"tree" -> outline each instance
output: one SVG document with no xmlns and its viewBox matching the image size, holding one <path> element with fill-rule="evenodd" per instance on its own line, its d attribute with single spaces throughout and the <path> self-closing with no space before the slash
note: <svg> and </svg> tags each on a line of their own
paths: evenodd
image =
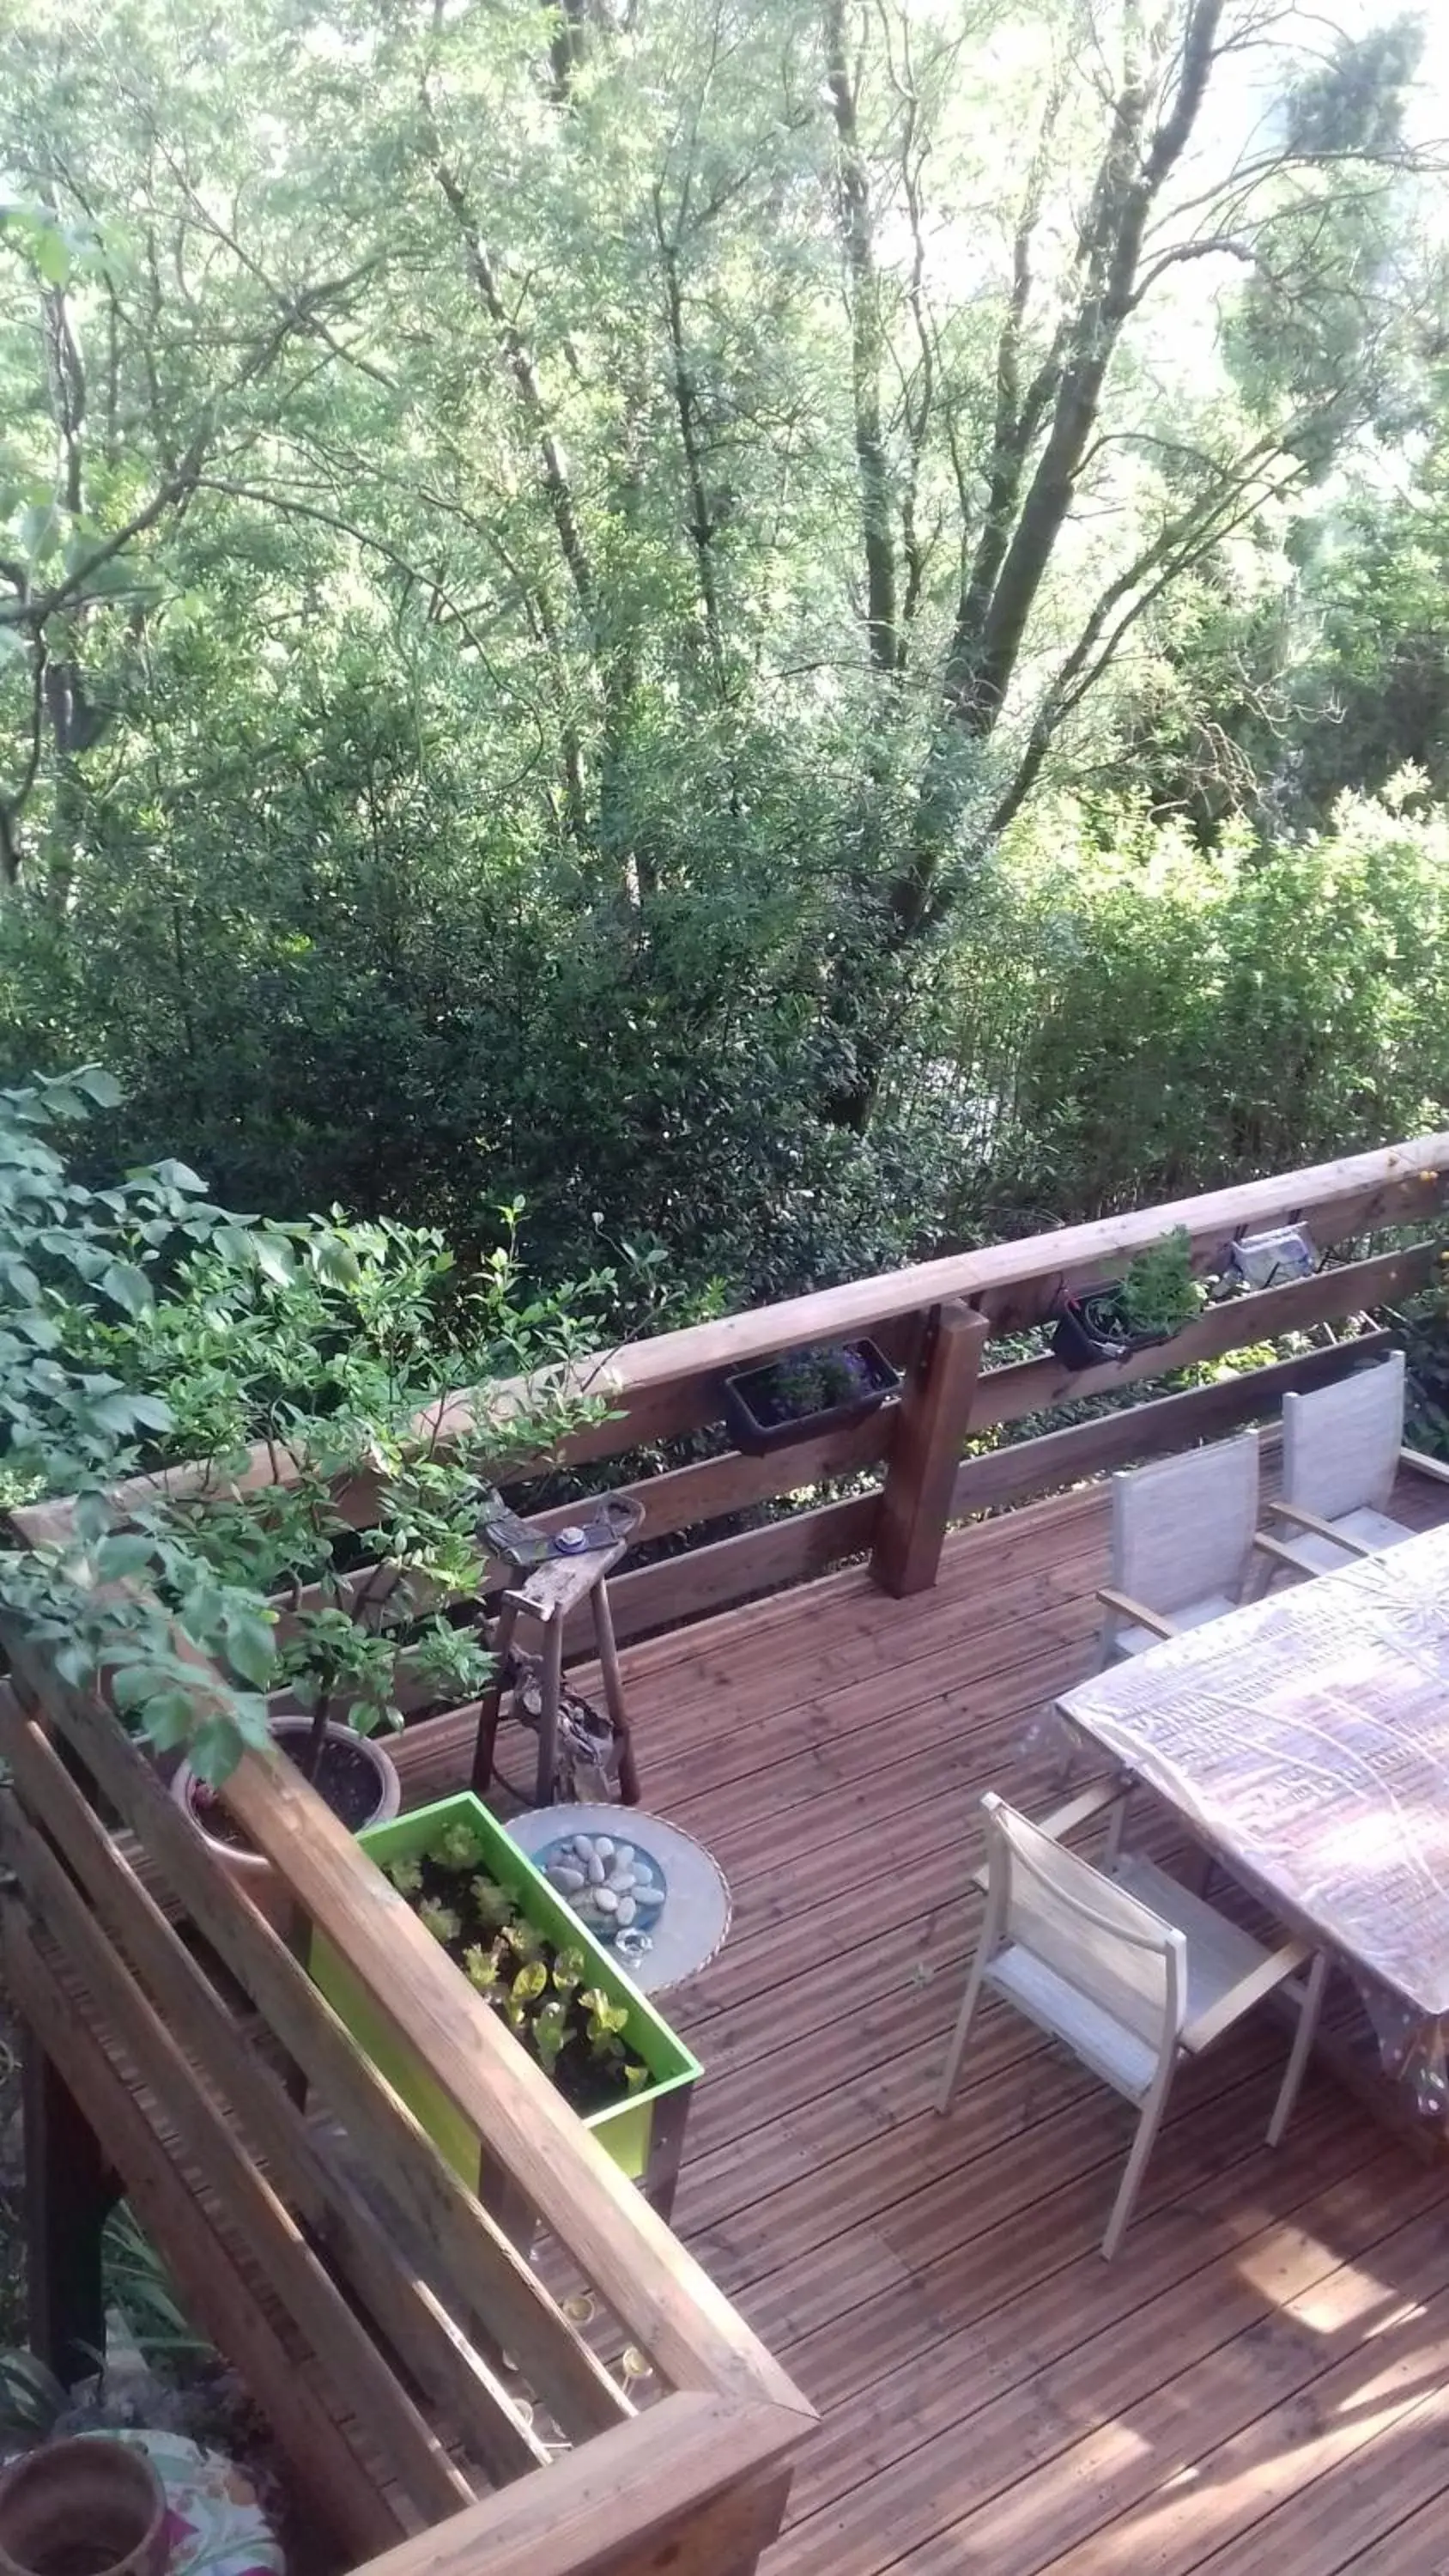
<svg viewBox="0 0 1449 2576">
<path fill-rule="evenodd" d="M 86 0 L 59 21 L 25 0 L 0 49 L 0 148 L 23 202 L 0 233 L 0 361 L 11 528 L 0 600 L 5 995 L 26 1056 L 116 1049 L 146 1118 L 175 1117 L 230 1191 L 275 1175 L 296 1210 L 326 1193 L 399 1214 L 444 1193 L 457 1232 L 483 1239 L 488 1198 L 549 1193 L 560 1259 L 576 1258 L 593 1216 L 669 1236 L 694 1277 L 747 1266 L 756 1287 L 888 1252 L 915 1218 L 885 1190 L 884 1075 L 1002 828 L 1030 797 L 1109 748 L 1153 650 L 1236 540 L 1280 544 L 1332 460 L 1404 436 L 1430 307 L 1402 112 L 1413 48 L 1403 33 L 1295 54 L 1270 0 L 671 0 L 547 12 L 477 0 L 423 9 Z"/>
</svg>

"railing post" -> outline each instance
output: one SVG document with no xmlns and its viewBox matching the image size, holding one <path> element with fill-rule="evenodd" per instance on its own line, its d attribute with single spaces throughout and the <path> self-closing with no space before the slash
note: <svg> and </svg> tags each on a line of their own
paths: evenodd
<svg viewBox="0 0 1449 2576">
<path fill-rule="evenodd" d="M 990 1324 L 981 1312 L 953 1299 L 930 1311 L 922 1354 L 903 1394 L 900 1418 L 881 1497 L 871 1568 L 875 1580 L 898 1598 L 932 1587 L 936 1581 L 956 1476 Z"/>
</svg>

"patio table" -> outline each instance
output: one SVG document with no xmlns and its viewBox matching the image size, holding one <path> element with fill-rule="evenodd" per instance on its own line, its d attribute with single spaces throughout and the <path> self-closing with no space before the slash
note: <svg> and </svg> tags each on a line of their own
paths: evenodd
<svg viewBox="0 0 1449 2576">
<path fill-rule="evenodd" d="M 1151 1790 L 1292 1928 L 1321 1942 L 1355 1970 L 1389 2068 L 1412 2079 L 1421 2109 L 1445 2112 L 1449 2100 L 1449 1526 L 1283 1590 L 1125 1661 L 1067 1692 L 1056 1705 L 1070 1725 Z"/>
</svg>

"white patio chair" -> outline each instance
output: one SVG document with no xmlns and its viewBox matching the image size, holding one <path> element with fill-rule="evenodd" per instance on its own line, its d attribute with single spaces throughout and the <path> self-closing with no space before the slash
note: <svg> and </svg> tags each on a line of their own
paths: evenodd
<svg viewBox="0 0 1449 2576">
<path fill-rule="evenodd" d="M 1283 1473 L 1281 1498 L 1269 1507 L 1269 1516 L 1286 1525 L 1290 1534 L 1269 1543 L 1274 1561 L 1311 1573 L 1332 1570 L 1395 1545 L 1416 1534 L 1386 1511 L 1401 1466 L 1449 1483 L 1449 1466 L 1404 1447 L 1405 1360 L 1401 1351 L 1385 1360 L 1317 1393 L 1286 1395 L 1283 1407 Z"/>
<path fill-rule="evenodd" d="M 1258 1437 L 1252 1432 L 1111 1478 L 1110 1579 L 1097 1595 L 1104 1608 L 1099 1664 L 1145 1651 L 1163 1639 L 1226 1614 L 1240 1603 L 1252 1562 L 1259 1501 Z"/>
<path fill-rule="evenodd" d="M 1298 1996 L 1298 2024 L 1266 2136 L 1271 2146 L 1280 2142 L 1296 2101 L 1318 2018 L 1328 1962 L 1296 1939 L 1271 1952 L 1141 1856 L 1120 1854 L 1104 1873 L 990 1793 L 982 1801 L 987 1836 L 987 1900 L 982 1932 L 944 2068 L 935 2108 L 948 2110 L 980 1996 L 989 1987 L 1139 2108 L 1137 2129 L 1103 2240 L 1102 2255 L 1111 2260 L 1125 2233 L 1178 2064 L 1201 2054 L 1259 2002 L 1313 1959 Z"/>
</svg>

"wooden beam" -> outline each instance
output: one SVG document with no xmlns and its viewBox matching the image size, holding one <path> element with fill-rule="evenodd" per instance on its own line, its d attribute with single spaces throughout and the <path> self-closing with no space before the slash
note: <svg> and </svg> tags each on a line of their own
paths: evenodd
<svg viewBox="0 0 1449 2576">
<path fill-rule="evenodd" d="M 173 2273 L 183 2306 L 238 2372 L 267 2417 L 306 2497 L 356 2558 L 386 2548 L 401 2536 L 401 2523 L 281 2340 L 199 2201 L 181 2187 L 172 2155 L 61 1983 L 17 1902 L 0 1898 L 6 1992 L 28 2026 L 34 2031 L 124 2177 L 128 2198 Z"/>
<path fill-rule="evenodd" d="M 409 2111 L 384 2084 L 276 1932 L 214 1863 L 204 1843 L 106 1710 L 49 1676 L 49 1706 L 88 1764 L 106 1798 L 123 1816 L 180 1900 L 185 1912 L 241 1982 L 278 2038 L 338 2116 L 421 2242 L 433 2246 L 450 2294 L 507 2349 L 570 2439 L 582 2439 L 630 2414 L 629 2402 L 535 2275 L 442 2157 Z"/>
<path fill-rule="evenodd" d="M 107 2345 L 102 2264 L 102 2231 L 120 2188 L 88 2120 L 37 2036 L 27 2031 L 22 2038 L 22 2092 L 25 2174 L 26 2293 L 29 2347 L 67 2388 L 96 2372 Z"/>
<path fill-rule="evenodd" d="M 627 1573 L 611 1582 L 610 1593 L 616 1634 L 622 1642 L 738 1604 L 761 1592 L 805 1582 L 848 1557 L 864 1553 L 870 1546 L 879 1507 L 877 1491 L 812 1509 Z M 587 1653 L 590 1641 L 586 1615 L 581 1611 L 565 1631 L 569 1654 Z"/>
<path fill-rule="evenodd" d="M 0 1850 L 25 1892 L 33 1919 L 43 1924 L 177 2136 L 180 2147 L 213 2188 L 228 2225 L 316 2355 L 333 2389 L 376 2446 L 424 2517 L 435 2518 L 473 2500 L 473 2491 L 331 2278 L 294 2217 L 254 2162 L 232 2118 L 205 2087 L 173 2034 L 148 2002 L 69 1877 L 24 1813 L 13 1790 L 0 1791 Z"/>
<path fill-rule="evenodd" d="M 956 1473 L 970 1420 L 989 1324 L 982 1313 L 951 1299 L 938 1310 L 902 1402 L 901 1418 L 877 1514 L 871 1569 L 876 1581 L 896 1597 L 904 1597 L 934 1586 L 949 1520 Z"/>
<path fill-rule="evenodd" d="M 217 2081 L 243 2134 L 252 2138 L 280 2187 L 342 2268 L 389 2343 L 431 2399 L 499 2483 L 547 2463 L 548 2453 L 499 2381 L 344 2177 L 333 2170 L 322 2144 L 272 2068 L 251 2048 L 213 1986 L 79 1793 L 41 1729 L 20 1713 L 11 1693 L 0 1691 L 0 1747 L 26 1809 L 44 1826 L 75 1873 L 106 1932 L 140 1974 L 171 2030 Z"/>
<path fill-rule="evenodd" d="M 750 2576 L 760 2552 L 779 2529 L 788 2486 L 787 2463 L 805 2428 L 795 2416 L 690 2391 L 666 2396 L 638 2418 L 557 2461 L 545 2479 L 529 2480 L 387 2553 L 354 2576 L 512 2576 Z"/>
<path fill-rule="evenodd" d="M 1007 1446 L 964 1461 L 956 1477 L 950 1516 L 957 1520 L 1149 1458 L 1180 1450 L 1275 1410 L 1285 1392 L 1299 1392 L 1333 1383 L 1363 1361 L 1381 1356 L 1391 1344 L 1387 1331 L 1378 1331 L 1170 1397 L 1105 1414 L 1036 1439 Z"/>
<path fill-rule="evenodd" d="M 893 1399 L 864 1422 L 759 1458 L 733 1451 L 611 1489 L 612 1496 L 639 1503 L 644 1517 L 629 1541 L 631 1550 L 775 1499 L 802 1494 L 829 1480 L 856 1474 L 890 1456 L 900 1417 L 900 1405 Z M 480 1555 L 474 1587 L 481 1594 L 499 1591 L 515 1578 L 503 1560 Z M 580 1519 L 578 1501 L 529 1516 L 528 1527 L 548 1535 Z M 290 1601 L 277 1601 L 277 1630 L 283 1640 L 292 1632 L 296 1614 Z M 419 1682 L 410 1698 L 405 1655 L 398 1701 L 406 1709 L 432 1688 Z M 419 1611 L 460 1595 L 429 1594 L 422 1587 L 405 1595 Z M 326 1597 L 318 1586 L 304 1587 L 297 1609 L 315 1609 Z M 347 1599 L 370 1577 L 366 1569 L 342 1582 L 342 1596 Z M 630 1577 L 627 1572 L 610 1583 L 613 1597 Z"/>
<path fill-rule="evenodd" d="M 640 2345 L 671 2382 L 807 2409 L 785 2374 L 416 1919 L 415 1915 L 288 1762 L 248 1752 L 227 1785 L 228 1802 L 252 1841 L 278 1868 L 302 1907 L 473 2125 Z M 349 2126 L 390 2140 L 386 2187 L 405 2193 L 435 2241 L 447 2219 L 449 2257 L 488 2285 L 475 2304 L 561 2421 L 593 2393 L 617 2415 L 628 2403 L 553 2307 L 544 2289 L 368 2064 L 275 1934 L 225 1879 L 199 1838 L 101 1704 L 65 1684 L 19 1637 L 12 1648 L 23 1687 L 43 1699 L 110 1797 L 158 1859 L 192 1914 L 258 1998 L 291 2056 L 313 2071 Z M 397 2154 L 399 2126 L 419 2152 Z"/>
<path fill-rule="evenodd" d="M 372 2000 L 423 2063 L 670 2383 L 805 2409 L 786 2376 L 500 2021 L 468 1984 L 404 1900 L 289 1763 L 248 1752 L 227 1784 L 227 1802 L 253 1843 L 273 1862 L 316 1929 L 333 1943 Z"/>
</svg>

